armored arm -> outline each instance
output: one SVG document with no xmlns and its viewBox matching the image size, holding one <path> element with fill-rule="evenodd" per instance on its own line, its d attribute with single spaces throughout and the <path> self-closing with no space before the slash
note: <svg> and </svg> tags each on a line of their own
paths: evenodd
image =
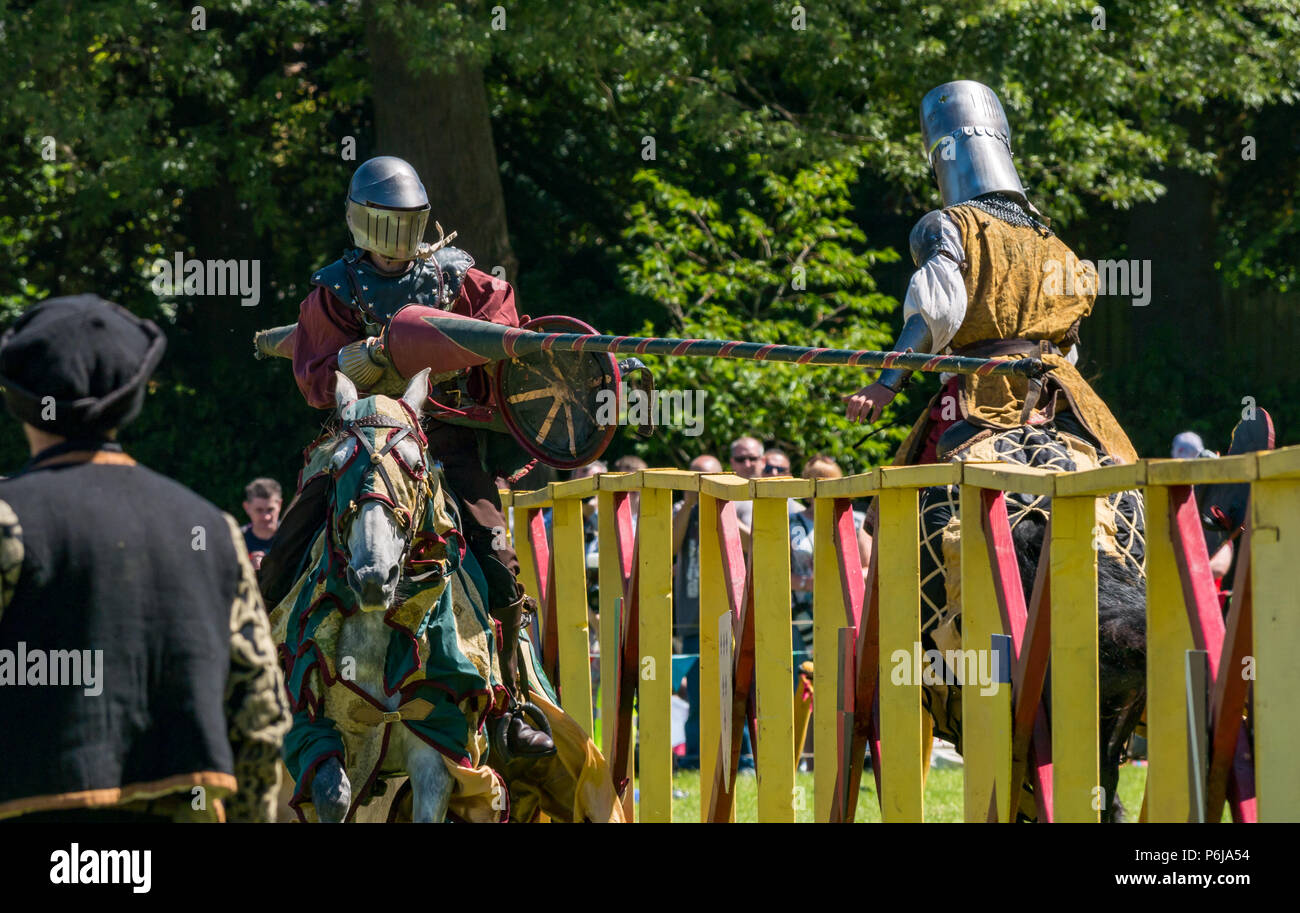
<svg viewBox="0 0 1300 913">
<path fill-rule="evenodd" d="M 910 282 L 904 306 L 905 322 L 894 350 L 933 351 L 946 345 L 960 326 L 965 315 L 967 303 L 964 283 L 960 270 L 964 255 L 960 236 L 954 223 L 940 209 L 928 213 L 917 222 L 909 237 L 909 246 L 917 271 Z M 887 369 L 881 373 L 877 383 L 896 393 L 906 384 L 911 372 L 901 369 Z"/>
<path fill-rule="evenodd" d="M 919 314 L 915 314 L 907 319 L 894 346 L 894 351 L 905 351 L 909 349 L 921 352 L 928 351 L 932 343 L 932 334 L 924 318 Z M 893 368 L 882 371 L 876 382 L 896 393 L 900 391 L 910 378 L 911 372 L 904 369 Z"/>
</svg>

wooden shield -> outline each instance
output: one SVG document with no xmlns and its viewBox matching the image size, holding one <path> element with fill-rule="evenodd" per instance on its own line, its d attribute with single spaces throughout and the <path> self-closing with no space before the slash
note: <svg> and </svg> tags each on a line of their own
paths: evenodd
<svg viewBox="0 0 1300 913">
<path fill-rule="evenodd" d="M 512 434 L 531 455 L 556 468 L 571 469 L 590 463 L 603 453 L 615 433 L 618 413 L 617 401 L 620 379 L 616 361 L 610 353 L 582 352 L 557 352 L 546 350 L 531 355 L 499 361 L 494 372 L 494 397 Z M 521 328 L 536 332 L 596 333 L 592 327 L 573 317 L 555 315 L 532 319 Z M 601 425 L 597 418 L 610 422 Z"/>
</svg>

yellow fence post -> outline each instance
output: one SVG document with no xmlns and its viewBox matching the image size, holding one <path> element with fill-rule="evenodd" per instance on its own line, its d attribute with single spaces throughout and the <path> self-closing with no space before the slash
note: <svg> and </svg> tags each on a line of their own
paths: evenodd
<svg viewBox="0 0 1300 913">
<path fill-rule="evenodd" d="M 880 667 L 879 687 L 882 757 L 881 762 L 882 818 L 883 822 L 923 822 L 924 757 L 921 686 L 920 589 L 918 494 L 916 488 L 885 488 L 879 492 L 879 530 L 875 547 L 878 551 Z M 898 669 L 907 669 L 907 676 L 895 676 Z"/>
<path fill-rule="evenodd" d="M 595 492 L 596 478 L 591 478 L 550 484 L 553 507 L 552 542 L 555 578 L 551 585 L 555 587 L 559 677 L 559 686 L 564 711 L 590 736 L 593 730 L 585 553 L 581 497 L 575 496 Z"/>
<path fill-rule="evenodd" d="M 671 627 L 672 613 L 671 490 L 642 487 L 637 531 L 638 539 L 639 633 L 638 706 L 640 817 L 644 822 L 671 823 L 672 756 L 671 735 L 671 696 L 673 692 Z"/>
<path fill-rule="evenodd" d="M 997 673 L 992 661 L 993 635 L 1005 634 L 997 600 L 986 537 L 981 520 L 983 512 L 981 488 L 962 484 L 960 495 L 960 528 L 962 632 L 962 720 L 964 771 L 964 819 L 969 822 L 1010 821 L 1019 796 L 1009 795 L 1012 763 L 1010 684 L 996 682 L 997 674 L 988 677 L 995 679 L 986 686 L 971 677 L 982 669 Z"/>
<path fill-rule="evenodd" d="M 618 617 L 623 605 L 623 582 L 619 562 L 614 511 L 614 492 L 601 490 L 597 495 L 598 577 L 598 601 L 600 618 L 599 635 L 601 659 L 601 725 L 603 751 L 608 757 L 614 744 L 618 710 L 617 679 L 617 664 L 621 645 L 619 641 L 620 622 Z M 616 780 L 619 772 L 614 772 Z"/>
<path fill-rule="evenodd" d="M 719 534 L 717 522 L 719 507 L 735 500 L 744 500 L 750 492 L 750 483 L 733 475 L 723 474 L 699 476 L 700 593 L 699 597 L 700 693 L 700 752 L 701 820 L 706 822 L 713 803 L 712 791 L 719 748 L 724 738 L 723 706 L 731 707 L 732 695 L 721 693 L 724 686 L 731 683 L 732 669 L 721 669 L 720 657 L 734 657 L 733 617 L 723 554 L 724 544 Z M 730 805 L 729 820 L 735 822 L 735 802 Z M 722 637 L 728 638 L 723 651 Z"/>
<path fill-rule="evenodd" d="M 511 532 L 512 544 L 521 567 L 520 582 L 527 594 L 541 603 L 543 598 L 539 588 L 535 564 L 535 558 L 528 526 L 529 510 L 516 505 L 513 509 L 513 528 Z"/>
<path fill-rule="evenodd" d="M 1254 708 L 1255 755 L 1258 820 L 1262 822 L 1300 821 L 1300 781 L 1294 762 L 1300 747 L 1300 715 L 1296 711 L 1300 682 L 1300 592 L 1293 579 L 1300 560 L 1300 447 L 1259 456 L 1260 479 L 1252 489 L 1251 585 L 1253 594 Z M 1222 669 L 1219 674 L 1244 675 L 1244 669 Z"/>
<path fill-rule="evenodd" d="M 842 674 L 840 667 L 839 632 L 843 627 L 846 613 L 833 535 L 833 499 L 818 497 L 814 510 L 814 695 L 813 718 L 814 740 L 814 806 L 815 822 L 830 822 L 839 762 L 837 749 L 840 711 L 837 700 Z"/>
<path fill-rule="evenodd" d="M 1052 502 L 1051 533 L 1051 700 L 1054 821 L 1070 823 L 1099 821 L 1102 808 L 1114 798 L 1100 795 L 1097 563 L 1095 496 L 1063 497 L 1059 495 Z"/>
<path fill-rule="evenodd" d="M 698 505 L 699 555 L 700 564 L 699 627 L 698 639 L 700 659 L 699 694 L 699 735 L 700 809 L 701 821 L 707 821 L 710 806 L 717 750 L 721 737 L 721 727 L 719 694 L 720 682 L 718 618 L 729 612 L 722 572 L 719 538 L 715 519 L 719 502 L 712 496 L 700 493 Z"/>
<path fill-rule="evenodd" d="M 803 797 L 796 791 L 793 758 L 794 714 L 789 523 L 786 495 L 773 496 L 780 490 L 780 480 L 754 481 L 753 543 L 755 670 L 758 728 L 757 761 L 759 822 L 792 822 Z"/>
<path fill-rule="evenodd" d="M 1187 822 L 1190 814 L 1190 790 L 1186 695 L 1184 675 L 1185 652 L 1195 647 L 1188 620 L 1180 576 L 1171 537 L 1173 519 L 1170 509 L 1168 486 L 1151 484 L 1145 490 L 1147 585 L 1147 671 L 1148 769 L 1146 795 L 1148 820 L 1154 823 Z M 1256 590 L 1256 605 L 1261 604 Z"/>
</svg>

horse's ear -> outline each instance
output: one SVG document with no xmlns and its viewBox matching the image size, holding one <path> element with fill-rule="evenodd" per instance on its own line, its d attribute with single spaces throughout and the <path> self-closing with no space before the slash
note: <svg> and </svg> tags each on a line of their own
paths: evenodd
<svg viewBox="0 0 1300 913">
<path fill-rule="evenodd" d="M 336 371 L 336 386 L 335 397 L 337 409 L 340 413 L 348 406 L 357 401 L 358 397 L 358 391 L 353 381 L 341 372 Z"/>
<path fill-rule="evenodd" d="M 401 398 L 419 416 L 428 398 L 430 368 L 425 368 L 411 378 L 406 389 Z"/>
</svg>

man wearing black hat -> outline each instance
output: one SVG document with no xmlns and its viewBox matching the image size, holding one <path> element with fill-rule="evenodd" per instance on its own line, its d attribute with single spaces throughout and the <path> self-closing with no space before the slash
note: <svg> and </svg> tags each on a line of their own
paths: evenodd
<svg viewBox="0 0 1300 913">
<path fill-rule="evenodd" d="M 15 477 L 0 481 L 0 759 L 0 819 L 41 820 L 274 820 L 280 746 L 290 720 L 281 676 L 254 574 L 235 520 L 179 484 L 135 463 L 115 441 L 117 429 L 134 419 L 143 405 L 146 383 L 162 357 L 166 341 L 159 327 L 93 295 L 50 299 L 26 311 L 0 339 L 0 379 L 7 407 L 22 423 L 33 456 Z"/>
</svg>

